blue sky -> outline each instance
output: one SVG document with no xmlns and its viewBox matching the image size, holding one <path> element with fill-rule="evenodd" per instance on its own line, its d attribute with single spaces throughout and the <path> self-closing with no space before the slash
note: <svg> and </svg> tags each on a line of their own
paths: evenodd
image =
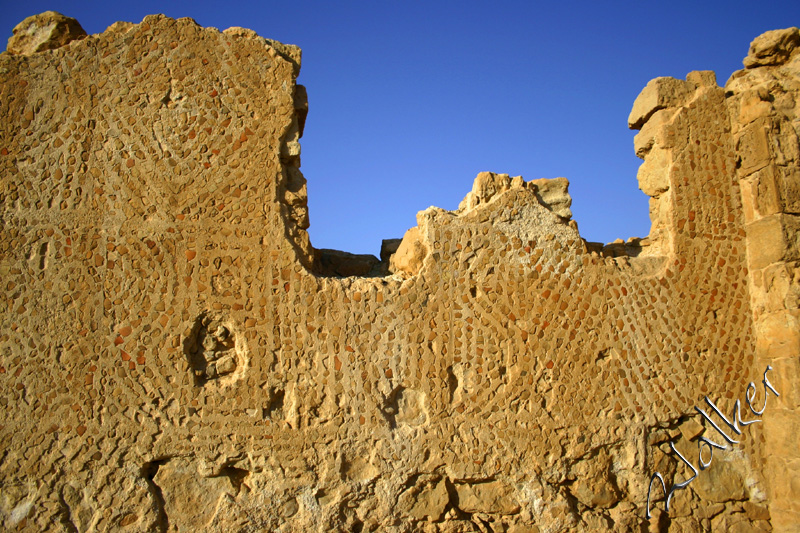
<svg viewBox="0 0 800 533">
<path fill-rule="evenodd" d="M 477 173 L 484 170 L 520 175 L 527 179 L 568 177 L 573 201 L 573 216 L 584 239 L 605 242 L 649 233 L 647 198 L 637 189 L 636 172 L 640 161 L 633 153 L 633 137 L 626 120 L 635 97 L 650 79 L 659 76 L 684 77 L 691 70 L 715 70 L 720 86 L 738 69 L 752 39 L 767 30 L 800 25 L 800 2 L 645 2 L 415 2 L 312 2 L 299 0 L 276 2 L 153 2 L 5 1 L 0 14 L 0 32 L 8 38 L 14 25 L 27 16 L 50 9 L 77 18 L 87 32 L 98 33 L 117 20 L 140 22 L 144 15 L 161 12 L 173 17 L 190 16 L 203 26 L 251 28 L 263 36 L 302 47 L 303 63 L 299 81 L 308 88 L 310 109 L 302 144 L 302 170 L 308 181 L 312 245 L 378 255 L 381 239 L 398 237 L 415 224 L 415 213 L 432 205 L 453 210 L 469 190 Z"/>
</svg>

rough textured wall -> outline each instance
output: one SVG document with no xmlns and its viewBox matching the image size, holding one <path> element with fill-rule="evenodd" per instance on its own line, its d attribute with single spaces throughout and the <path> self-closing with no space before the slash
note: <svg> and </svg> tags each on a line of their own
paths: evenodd
<svg viewBox="0 0 800 533">
<path fill-rule="evenodd" d="M 585 242 L 571 220 L 566 179 L 535 181 L 481 172 L 457 212 L 428 208 L 401 242 L 390 243 L 381 264 L 311 247 L 299 147 L 307 106 L 304 89 L 296 84 L 301 52 L 237 27 L 224 31 L 153 15 L 137 25 L 122 23 L 59 47 L 0 54 L 0 161 L 2 310 L 0 316 L 0 516 L 6 528 L 23 530 L 238 531 L 621 531 L 796 530 L 799 465 L 791 425 L 797 428 L 797 236 L 792 207 L 798 200 L 798 30 L 785 30 L 749 54 L 747 68 L 722 89 L 709 71 L 651 81 L 636 101 L 630 119 L 643 165 L 637 178 L 651 200 L 651 236 L 603 246 Z M 767 364 L 779 398 L 770 393 L 762 423 L 747 426 L 684 490 L 675 491 L 667 514 L 661 489 L 654 491 L 653 519 L 645 518 L 649 477 L 658 470 L 670 485 L 692 476 L 668 443 L 696 465 L 699 438 L 724 441 L 695 409 L 707 394 L 728 416 L 740 398 L 744 420 L 754 420 L 744 396 L 748 382 L 757 382 L 756 405 L 769 393 L 761 381 Z"/>
<path fill-rule="evenodd" d="M 791 31 L 768 32 L 754 40 L 745 63 L 746 69 L 734 74 L 726 87 L 731 95 L 729 106 L 734 137 L 740 156 L 737 174 L 741 182 L 748 242 L 748 267 L 752 273 L 751 297 L 757 341 L 756 352 L 760 366 L 771 365 L 775 370 L 776 389 L 783 393 L 774 412 L 764 422 L 768 446 L 766 470 L 771 473 L 771 510 L 775 529 L 797 531 L 800 527 L 800 388 L 800 274 L 798 269 L 800 258 L 800 98 L 800 32 L 795 28 Z"/>
</svg>

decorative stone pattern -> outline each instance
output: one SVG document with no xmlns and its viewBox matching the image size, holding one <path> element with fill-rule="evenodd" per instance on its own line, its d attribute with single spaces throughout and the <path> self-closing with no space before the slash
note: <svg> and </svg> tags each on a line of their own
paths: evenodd
<svg viewBox="0 0 800 533">
<path fill-rule="evenodd" d="M 304 90 L 296 84 L 301 51 L 237 27 L 222 32 L 158 15 L 27 56 L 0 54 L 0 420 L 0 519 L 7 530 L 236 531 L 629 531 L 797 531 L 797 394 L 798 360 L 796 222 L 798 51 L 795 29 L 757 39 L 746 68 L 721 89 L 709 71 L 649 83 L 634 105 L 635 150 L 644 159 L 639 184 L 649 196 L 653 229 L 648 237 L 602 245 L 584 242 L 571 215 L 566 179 L 532 182 L 488 172 L 479 174 L 459 210 L 425 209 L 402 241 L 388 243 L 380 260 L 312 249 L 299 142 L 309 107 Z M 707 394 L 728 414 L 749 381 L 759 381 L 767 361 L 779 396 L 730 452 L 717 451 L 703 477 L 673 497 L 671 511 L 644 518 L 649 475 L 659 470 L 668 483 L 689 477 L 668 443 L 689 457 L 707 428 L 693 408 Z"/>
</svg>

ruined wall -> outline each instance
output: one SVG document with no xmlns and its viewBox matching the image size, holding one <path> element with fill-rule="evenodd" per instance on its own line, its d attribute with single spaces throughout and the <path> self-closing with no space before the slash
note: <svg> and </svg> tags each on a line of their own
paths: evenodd
<svg viewBox="0 0 800 533">
<path fill-rule="evenodd" d="M 630 119 L 642 164 L 638 182 L 651 199 L 652 235 L 603 247 L 584 242 L 571 218 L 566 180 L 536 180 L 482 172 L 457 212 L 428 208 L 384 262 L 362 270 L 369 276 L 339 277 L 348 259 L 311 248 L 299 143 L 307 108 L 304 89 L 296 84 L 301 51 L 240 29 L 202 29 L 190 20 L 150 16 L 138 25 L 118 23 L 102 34 L 75 38 L 61 47 L 0 54 L 0 217 L 0 303 L 0 518 L 6 528 L 23 530 L 236 531 L 523 531 L 794 530 L 800 466 L 787 424 L 797 425 L 796 275 L 796 226 L 798 30 L 786 30 L 763 47 L 777 59 L 753 63 L 722 89 L 709 71 L 651 81 L 636 101 Z M 653 494 L 653 519 L 646 519 L 648 483 L 656 470 L 672 485 L 691 476 L 668 443 L 696 465 L 699 438 L 723 441 L 696 409 L 707 395 L 727 414 L 741 398 L 744 420 L 754 420 L 744 393 L 750 380 L 758 384 L 754 406 L 769 396 L 762 423 L 747 426 L 686 489 L 675 492 L 667 514 L 660 488 Z M 766 362 L 773 365 L 769 378 L 780 398 L 761 384 Z"/>
<path fill-rule="evenodd" d="M 800 33 L 796 30 L 768 32 L 754 40 L 745 63 L 746 69 L 735 73 L 729 82 L 731 123 L 740 158 L 737 175 L 741 182 L 748 243 L 748 267 L 752 273 L 751 297 L 757 341 L 756 352 L 760 366 L 771 365 L 774 369 L 776 387 L 782 394 L 769 418 L 764 419 L 765 433 L 768 440 L 767 471 L 772 473 L 770 497 L 773 525 L 780 530 L 797 530 L 800 526 L 800 389 L 800 275 L 797 268 L 800 257 L 800 124 Z"/>
</svg>

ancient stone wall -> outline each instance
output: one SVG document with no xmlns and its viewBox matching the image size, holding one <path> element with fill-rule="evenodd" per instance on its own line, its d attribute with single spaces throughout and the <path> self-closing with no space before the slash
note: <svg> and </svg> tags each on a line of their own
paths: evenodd
<svg viewBox="0 0 800 533">
<path fill-rule="evenodd" d="M 691 72 L 685 81 L 662 77 L 648 84 L 634 104 L 629 123 L 638 130 L 639 186 L 649 195 L 653 225 L 650 237 L 601 246 L 583 241 L 571 216 L 566 179 L 536 181 L 483 171 L 457 211 L 425 209 L 401 242 L 389 243 L 380 263 L 311 248 L 299 143 L 309 105 L 297 82 L 301 51 L 238 28 L 221 31 L 154 15 L 137 24 L 117 23 L 100 35 L 74 34 L 56 47 L 28 42 L 65 34 L 26 29 L 25 42 L 0 55 L 0 274 L 0 518 L 7 529 L 89 531 L 622 531 L 797 530 L 800 460 L 792 440 L 798 426 L 797 229 L 799 30 L 785 30 L 756 40 L 743 70 L 721 89 L 711 72 Z M 652 518 L 647 518 L 648 483 L 657 471 L 670 487 L 691 477 L 692 482 L 674 493 L 667 513 L 661 487 L 653 489 Z M 728 418 L 739 398 L 743 423 L 736 434 L 703 400 L 706 395 Z M 711 414 L 721 433 L 695 407 Z"/>
<path fill-rule="evenodd" d="M 741 184 L 748 243 L 748 267 L 751 273 L 751 302 L 757 339 L 756 353 L 760 366 L 773 366 L 776 388 L 783 393 L 777 401 L 769 418 L 765 418 L 765 435 L 769 443 L 766 470 L 771 473 L 770 507 L 774 527 L 779 530 L 797 530 L 800 525 L 800 393 L 800 277 L 797 269 L 800 258 L 800 135 L 800 53 L 800 33 L 796 30 L 767 32 L 753 41 L 743 70 L 734 74 L 726 87 L 729 91 L 732 131 L 740 158 L 737 174 Z"/>
</svg>

